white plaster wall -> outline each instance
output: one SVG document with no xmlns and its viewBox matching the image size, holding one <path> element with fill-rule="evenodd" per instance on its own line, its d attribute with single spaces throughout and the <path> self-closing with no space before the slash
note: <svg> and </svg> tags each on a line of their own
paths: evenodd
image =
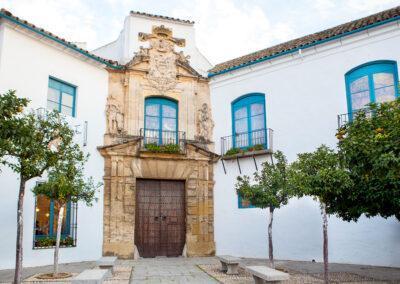
<svg viewBox="0 0 400 284">
<path fill-rule="evenodd" d="M 211 97 L 213 113 L 215 123 L 214 138 L 216 149 L 220 149 L 220 136 L 231 135 L 231 102 L 242 95 L 253 92 L 265 93 L 266 102 L 267 126 L 274 129 L 274 148 L 283 151 L 292 162 L 300 152 L 312 151 L 322 143 L 332 146 L 336 145 L 337 114 L 347 113 L 344 74 L 352 68 L 369 61 L 385 59 L 396 60 L 400 65 L 400 31 L 398 22 L 333 42 L 303 51 L 301 56 L 297 54 L 278 58 L 269 62 L 238 70 L 225 75 L 214 77 L 211 82 Z M 235 177 L 239 174 L 236 163 L 226 163 L 227 175 L 223 172 L 221 161 L 215 165 L 215 236 L 218 254 L 227 254 L 250 257 L 268 257 L 267 244 L 267 211 L 258 209 L 238 209 L 237 198 L 234 188 Z M 400 266 L 400 222 L 393 218 L 362 218 L 356 223 L 343 222 L 335 217 L 329 217 L 329 245 L 331 262 L 355 263 L 394 266 Z M 322 260 L 322 223 L 318 204 L 310 199 L 306 198 L 300 200 L 294 199 L 284 208 L 277 210 L 274 221 L 274 232 L 275 258 L 282 259 Z M 255 170 L 253 161 L 242 159 L 241 164 L 244 173 L 251 173 Z"/>
<path fill-rule="evenodd" d="M 130 15 L 125 18 L 123 29 L 115 43 L 101 47 L 93 51 L 95 54 L 119 61 L 119 63 L 124 64 L 130 61 L 134 55 L 134 53 L 138 51 L 140 46 L 147 47 L 149 43 L 138 41 L 138 35 L 140 32 L 147 33 L 152 33 L 152 26 L 158 26 L 163 25 L 173 31 L 173 37 L 186 39 L 186 46 L 182 48 L 176 47 L 177 51 L 183 51 L 185 55 L 190 55 L 190 63 L 193 68 L 201 74 L 205 76 L 211 67 L 209 62 L 196 47 L 195 34 L 195 29 L 193 25 L 174 21 L 146 17 L 138 15 Z"/>
<path fill-rule="evenodd" d="M 105 127 L 104 111 L 108 87 L 108 73 L 100 67 L 90 64 L 2 25 L 0 29 L 1 40 L 0 67 L 0 94 L 12 88 L 17 91 L 17 95 L 31 99 L 30 107 L 35 108 L 46 107 L 48 83 L 49 76 L 53 76 L 77 86 L 76 118 L 73 123 L 82 125 L 82 121 L 88 121 L 88 145 L 83 149 L 90 154 L 90 159 L 86 165 L 87 176 L 92 176 L 96 182 L 102 182 L 103 166 L 103 159 L 95 148 L 102 144 Z M 60 263 L 97 259 L 101 256 L 102 238 L 102 198 L 103 192 L 101 188 L 97 194 L 99 200 L 92 208 L 80 203 L 78 207 L 77 234 L 77 248 L 62 248 L 60 254 Z M 0 269 L 13 268 L 15 259 L 16 221 L 17 195 L 18 191 L 18 177 L 7 168 L 1 167 L 0 180 Z M 53 249 L 43 249 L 33 250 L 34 204 L 34 197 L 31 191 L 35 181 L 33 180 L 27 183 L 24 207 L 24 267 L 52 264 Z M 82 137 L 78 138 L 82 142 Z"/>
</svg>

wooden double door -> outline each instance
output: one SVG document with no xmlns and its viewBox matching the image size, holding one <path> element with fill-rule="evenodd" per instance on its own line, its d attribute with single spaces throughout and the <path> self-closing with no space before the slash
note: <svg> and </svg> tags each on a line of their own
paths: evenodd
<svg viewBox="0 0 400 284">
<path fill-rule="evenodd" d="M 135 243 L 141 257 L 172 256 L 177 256 L 182 255 L 185 242 L 185 181 L 157 180 L 153 180 L 137 179 L 136 188 L 136 203 L 135 226 Z"/>
</svg>

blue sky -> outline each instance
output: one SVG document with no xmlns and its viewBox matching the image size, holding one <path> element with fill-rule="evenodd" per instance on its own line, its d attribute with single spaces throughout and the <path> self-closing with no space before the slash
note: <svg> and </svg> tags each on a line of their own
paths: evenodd
<svg viewBox="0 0 400 284">
<path fill-rule="evenodd" d="M 195 20 L 197 46 L 213 64 L 236 57 L 288 40 L 324 29 L 386 9 L 400 5 L 400 0 L 246 0 L 107 0 L 0 0 L 0 6 L 9 10 L 14 14 L 69 40 L 87 42 L 88 48 L 93 49 L 116 39 L 122 27 L 125 16 L 132 10 Z"/>
</svg>

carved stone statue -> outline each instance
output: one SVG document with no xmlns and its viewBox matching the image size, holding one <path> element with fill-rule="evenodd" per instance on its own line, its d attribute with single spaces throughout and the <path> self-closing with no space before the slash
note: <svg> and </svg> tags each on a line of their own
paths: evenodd
<svg viewBox="0 0 400 284">
<path fill-rule="evenodd" d="M 205 103 L 203 103 L 201 108 L 198 112 L 197 128 L 198 134 L 198 138 L 203 142 L 210 142 L 214 126 L 214 122 L 212 120 L 211 116 L 211 112 L 208 105 Z"/>
<path fill-rule="evenodd" d="M 107 99 L 106 111 L 107 121 L 107 133 L 112 134 L 119 134 L 123 132 L 124 128 L 124 115 L 121 110 L 121 108 L 117 100 L 111 95 Z"/>
</svg>

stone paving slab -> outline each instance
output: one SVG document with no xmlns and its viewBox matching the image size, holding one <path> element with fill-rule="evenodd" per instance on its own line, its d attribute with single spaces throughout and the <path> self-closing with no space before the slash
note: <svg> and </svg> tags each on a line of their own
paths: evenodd
<svg viewBox="0 0 400 284">
<path fill-rule="evenodd" d="M 212 259 L 202 258 L 183 258 L 179 257 L 177 258 L 164 258 L 144 259 L 140 259 L 133 263 L 133 269 L 130 281 L 131 284 L 136 283 L 144 283 L 148 284 L 159 283 L 165 284 L 174 283 L 192 283 L 196 284 L 209 283 L 219 283 L 216 280 L 197 267 L 197 264 L 212 261 L 216 261 L 213 257 Z"/>
</svg>

